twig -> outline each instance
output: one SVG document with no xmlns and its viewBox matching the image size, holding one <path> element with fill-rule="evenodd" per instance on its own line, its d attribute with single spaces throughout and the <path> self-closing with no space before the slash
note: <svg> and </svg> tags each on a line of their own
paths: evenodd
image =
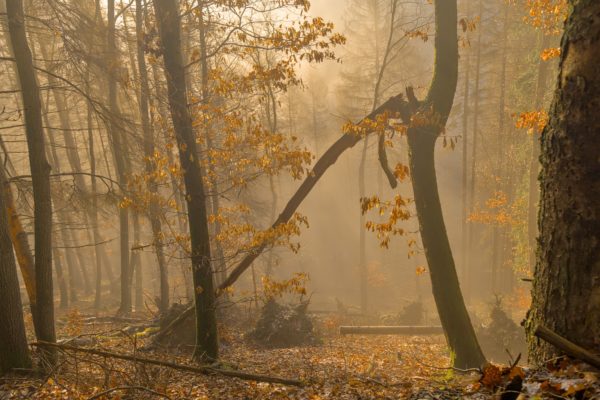
<svg viewBox="0 0 600 400">
<path fill-rule="evenodd" d="M 452 370 L 457 372 L 466 373 L 476 372 L 481 374 L 482 373 L 482 369 L 481 368 L 477 368 L 461 369 L 453 366 L 445 367 L 440 367 L 427 364 L 418 359 L 413 353 L 412 356 L 417 363 L 428 368 L 440 370 Z"/>
<path fill-rule="evenodd" d="M 143 358 L 135 356 L 115 353 L 92 349 L 54 343 L 44 342 L 31 343 L 32 346 L 45 347 L 52 347 L 72 351 L 107 357 L 129 361 L 138 362 L 165 367 L 177 370 L 207 375 L 211 374 L 215 374 L 247 380 L 261 382 L 274 383 L 292 386 L 303 386 L 302 381 L 264 375 L 253 374 L 245 372 L 226 370 L 216 368 L 208 366 L 200 366 L 196 367 L 158 360 Z"/>
<path fill-rule="evenodd" d="M 161 393 L 145 387 L 141 386 L 121 386 L 119 387 L 115 387 L 98 393 L 88 398 L 87 400 L 93 400 L 116 391 L 125 390 L 137 390 L 144 391 L 163 398 L 171 400 L 171 398 L 165 394 Z"/>
</svg>

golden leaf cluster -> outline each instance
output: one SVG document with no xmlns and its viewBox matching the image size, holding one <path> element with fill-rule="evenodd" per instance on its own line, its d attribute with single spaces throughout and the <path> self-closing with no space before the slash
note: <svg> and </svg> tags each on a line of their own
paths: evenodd
<svg viewBox="0 0 600 400">
<path fill-rule="evenodd" d="M 540 134 L 548 123 L 548 115 L 546 111 L 542 110 L 540 111 L 536 111 L 524 112 L 516 115 L 517 119 L 515 124 L 518 129 L 527 129 L 528 134 L 532 134 L 536 133 Z"/>
<path fill-rule="evenodd" d="M 299 295 L 301 298 L 307 294 L 306 288 L 306 284 L 309 280 L 309 275 L 306 273 L 295 273 L 294 276 L 289 279 L 277 281 L 268 276 L 264 276 L 261 278 L 263 289 L 263 294 L 266 300 L 283 297 L 286 294 Z"/>
<path fill-rule="evenodd" d="M 407 208 L 413 201 L 405 198 L 398 194 L 392 201 L 381 201 L 378 196 L 374 196 L 366 198 L 361 198 L 361 208 L 362 214 L 366 214 L 368 211 L 376 209 L 381 217 L 385 217 L 384 222 L 367 221 L 364 226 L 369 232 L 376 233 L 378 239 L 381 247 L 385 248 L 389 247 L 390 236 L 404 236 L 407 232 L 402 228 L 396 226 L 401 221 L 405 221 L 409 219 L 411 214 Z"/>
<path fill-rule="evenodd" d="M 538 29 L 542 29 L 547 34 L 557 35 L 561 32 L 563 23 L 566 18 L 568 10 L 568 0 L 525 0 L 524 5 L 526 10 L 526 14 L 523 18 L 524 22 Z"/>
</svg>

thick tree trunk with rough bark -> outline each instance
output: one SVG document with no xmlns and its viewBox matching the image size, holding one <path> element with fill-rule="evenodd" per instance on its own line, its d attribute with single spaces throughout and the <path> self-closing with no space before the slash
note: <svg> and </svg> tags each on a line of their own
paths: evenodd
<svg viewBox="0 0 600 400">
<path fill-rule="evenodd" d="M 200 162 L 196 147 L 196 139 L 192 124 L 192 120 L 187 105 L 187 93 L 185 79 L 185 71 L 182 62 L 180 30 L 181 25 L 178 2 L 174 0 L 155 0 L 154 4 L 158 22 L 165 68 L 165 74 L 167 82 L 169 103 L 174 130 L 178 144 L 181 167 L 183 169 L 191 244 L 192 275 L 194 286 L 196 325 L 196 345 L 194 356 L 195 360 L 208 359 L 216 359 L 218 355 L 218 342 L 215 312 L 215 297 L 211 264 L 210 243 L 205 196 Z"/>
<path fill-rule="evenodd" d="M 557 354 L 557 350 L 533 336 L 536 326 L 541 324 L 562 336 L 594 353 L 600 351 L 600 132 L 598 113 L 600 97 L 600 4 L 597 0 L 571 1 L 572 11 L 566 22 L 561 54 L 557 87 L 551 108 L 549 122 L 542 134 L 541 169 L 540 179 L 541 187 L 537 257 L 532 294 L 533 300 L 526 324 L 530 341 L 530 358 L 537 363 Z"/>
<path fill-rule="evenodd" d="M 15 261 L 9 229 L 7 209 L 8 205 L 5 200 L 5 191 L 0 190 L 0 304 L 2 304 L 2 312 L 0 312 L 0 375 L 14 368 L 30 368 L 31 362 L 26 337 L 20 293 Z"/>
<path fill-rule="evenodd" d="M 24 19 L 23 5 L 21 0 L 8 0 L 7 5 L 7 13 L 10 39 L 15 58 L 21 90 L 23 103 L 29 159 L 32 178 L 34 205 L 34 225 L 36 296 L 36 312 L 34 316 L 37 339 L 43 341 L 54 342 L 55 338 L 52 269 L 52 208 L 49 177 L 50 167 L 46 158 L 44 132 L 42 122 L 40 94 L 35 74 L 31 52 L 26 35 Z M 47 351 L 47 362 L 54 362 L 54 351 Z"/>
</svg>

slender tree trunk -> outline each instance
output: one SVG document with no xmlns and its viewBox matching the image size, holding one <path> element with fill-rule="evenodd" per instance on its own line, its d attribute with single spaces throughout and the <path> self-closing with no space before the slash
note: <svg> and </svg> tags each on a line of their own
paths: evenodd
<svg viewBox="0 0 600 400">
<path fill-rule="evenodd" d="M 59 307 L 62 311 L 68 309 L 69 305 L 69 298 L 67 282 L 63 265 L 61 256 L 57 248 L 55 246 L 53 249 L 53 260 L 56 273 L 58 281 L 60 296 L 60 300 Z"/>
<path fill-rule="evenodd" d="M 206 207 L 206 197 L 204 192 L 200 162 L 197 152 L 195 135 L 190 114 L 187 105 L 187 92 L 185 84 L 185 71 L 182 63 L 180 29 L 181 24 L 178 3 L 174 0 L 155 0 L 154 4 L 157 16 L 164 60 L 170 109 L 176 137 L 178 143 L 181 166 L 183 170 L 191 241 L 191 255 L 196 317 L 196 345 L 193 357 L 197 360 L 218 358 L 218 343 L 215 313 L 215 296 L 211 266 L 210 241 Z"/>
<path fill-rule="evenodd" d="M 143 275 L 142 262 L 140 250 L 133 250 L 130 258 L 131 260 L 131 272 L 135 278 L 135 308 L 136 312 L 140 312 L 143 308 Z M 133 241 L 134 247 L 140 245 L 140 235 L 141 233 L 139 217 L 138 213 L 133 212 L 133 228 L 134 236 Z"/>
<path fill-rule="evenodd" d="M 98 205 L 97 198 L 98 194 L 97 190 L 96 163 L 95 148 L 91 106 L 89 102 L 86 103 L 87 109 L 87 127 L 89 151 L 89 158 L 91 178 L 91 198 L 92 208 L 89 213 L 91 221 L 91 226 L 94 243 L 100 243 L 102 240 L 98 226 Z M 96 244 L 95 249 L 95 290 L 94 307 L 96 311 L 100 310 L 102 303 L 102 259 L 100 246 L 105 246 Z M 111 287 L 115 282 L 110 282 Z M 87 84 L 88 91 L 89 93 L 89 84 Z M 108 264 L 106 267 L 109 268 Z"/>
<path fill-rule="evenodd" d="M 155 91 L 155 96 L 150 96 L 149 101 L 152 107 L 150 107 L 151 119 L 152 121 L 152 110 L 157 110 L 161 120 L 165 123 L 168 119 L 168 113 L 162 101 L 151 102 L 154 98 L 159 99 L 163 99 L 163 94 L 162 85 L 159 78 L 158 70 L 156 62 L 151 65 Z M 178 245 L 179 265 L 186 298 L 189 303 L 193 298 L 193 286 L 189 277 L 189 268 L 187 264 L 182 261 L 185 259 L 185 252 L 181 245 Z M 186 213 L 185 203 L 182 192 L 175 176 L 172 173 L 170 177 L 171 189 L 173 192 L 177 210 L 180 215 Z M 177 215 L 177 222 L 179 230 L 182 234 L 187 231 L 186 219 L 179 215 Z M 170 149 L 166 149 L 166 153 L 169 164 L 174 164 L 174 159 L 173 154 Z"/>
<path fill-rule="evenodd" d="M 151 159 L 154 155 L 155 147 L 154 139 L 149 117 L 149 102 L 148 98 L 150 91 L 145 57 L 144 52 L 144 38 L 143 23 L 146 4 L 142 4 L 142 0 L 136 0 L 136 25 L 137 60 L 140 79 L 140 92 L 139 97 L 140 113 L 144 138 L 144 153 L 146 157 Z M 148 211 L 153 237 L 153 243 L 156 254 L 159 272 L 160 282 L 160 293 L 159 308 L 161 312 L 166 312 L 169 306 L 169 289 L 168 272 L 164 253 L 164 249 L 162 229 L 160 218 L 160 211 L 156 203 L 152 202 Z M 150 179 L 148 181 L 148 189 L 153 197 L 157 195 L 157 184 Z M 146 167 L 147 174 L 151 174 L 153 166 L 151 162 L 147 160 Z"/>
<path fill-rule="evenodd" d="M 541 324 L 579 345 L 588 348 L 595 353 L 600 350 L 600 204 L 600 120 L 598 116 L 598 104 L 600 100 L 600 17 L 600 2 L 593 0 L 569 1 L 572 11 L 566 22 L 563 36 L 557 87 L 550 111 L 550 119 L 541 136 L 541 185 L 537 257 L 532 294 L 532 305 L 526 324 L 529 336 L 531 361 L 540 363 L 558 353 L 557 349 L 533 336 L 536 326 Z"/>
<path fill-rule="evenodd" d="M 59 233 L 60 241 L 61 239 L 66 257 L 69 279 L 69 297 L 71 302 L 78 302 L 78 290 L 81 286 L 85 286 L 85 281 L 82 272 L 81 261 L 80 257 L 76 262 L 75 242 L 71 231 L 72 224 L 67 212 L 64 211 L 65 204 L 59 203 L 55 210 L 55 216 L 58 224 L 56 229 Z M 49 149 L 47 152 L 52 161 L 54 168 L 57 173 L 61 173 L 61 165 L 56 151 L 57 146 L 54 140 L 54 135 L 48 135 L 49 141 Z M 47 109 L 48 104 L 46 100 L 44 117 L 46 125 L 50 126 Z M 54 248 L 53 255 L 59 256 L 58 249 Z M 55 203 L 58 201 L 55 198 Z M 80 270 L 77 269 L 79 266 Z"/>
<path fill-rule="evenodd" d="M 21 0 L 8 0 L 7 5 L 7 13 L 10 39 L 16 62 L 25 113 L 26 133 L 33 188 L 34 206 L 34 225 L 36 292 L 36 305 L 37 311 L 34 317 L 37 339 L 43 341 L 54 342 L 55 338 L 52 269 L 52 208 L 49 177 L 50 167 L 46 159 L 44 133 L 42 121 L 40 96 L 34 69 L 32 57 L 26 35 L 24 19 L 23 5 Z M 53 364 L 55 360 L 55 351 L 47 350 L 43 352 L 46 363 Z"/>
<path fill-rule="evenodd" d="M 359 266 L 358 264 L 359 277 L 360 309 L 363 314 L 367 315 L 368 299 L 368 276 L 366 256 L 366 235 L 365 218 L 362 212 L 360 212 L 359 221 Z M 365 137 L 361 154 L 358 175 L 359 198 L 363 198 L 366 196 L 365 181 L 365 168 L 368 144 L 368 137 Z"/>
<path fill-rule="evenodd" d="M 119 185 L 122 187 L 126 187 L 126 164 L 124 155 L 126 151 L 123 128 L 118 121 L 120 113 L 118 109 L 117 96 L 117 82 L 116 77 L 119 68 L 115 34 L 115 0 L 108 0 L 107 5 L 108 24 L 107 37 L 108 61 L 107 59 L 108 71 L 108 91 L 109 109 L 111 114 L 108 126 L 112 143 Z M 121 279 L 121 302 L 119 310 L 119 314 L 126 314 L 132 312 L 132 302 L 129 237 L 129 219 L 127 207 L 118 207 L 119 213 L 120 251 Z"/>
<path fill-rule="evenodd" d="M 501 191 L 506 194 L 506 183 L 503 174 L 506 167 L 503 161 L 505 157 L 506 145 L 505 139 L 506 135 L 505 128 L 506 73 L 507 61 L 507 42 L 510 5 L 504 3 L 503 39 L 502 40 L 503 46 L 502 50 L 500 80 L 500 97 L 498 115 L 498 129 L 497 134 L 498 140 L 497 147 L 498 151 L 496 163 L 495 174 Z M 492 234 L 492 253 L 491 290 L 492 293 L 497 293 L 500 289 L 498 278 L 502 271 L 503 261 L 503 245 L 505 233 L 505 229 L 494 222 Z"/>
<path fill-rule="evenodd" d="M 278 204 L 278 199 L 277 190 L 273 176 L 269 176 L 269 186 L 271 195 L 271 199 L 270 220 L 275 220 Z M 272 275 L 275 264 L 275 257 L 273 249 L 269 252 L 267 260 L 267 267 L 265 273 L 269 277 Z M 220 281 L 221 284 L 226 278 L 226 271 L 223 271 L 223 277 Z"/>
<path fill-rule="evenodd" d="M 462 281 L 464 284 L 464 291 L 467 296 L 471 293 L 470 278 L 468 271 L 468 240 L 470 225 L 467 221 L 468 215 L 468 192 L 467 188 L 468 182 L 468 151 L 469 129 L 469 115 L 470 88 L 471 58 L 471 49 L 465 49 L 464 62 L 464 83 L 462 125 L 462 188 L 461 192 L 462 196 L 461 233 L 461 239 Z M 467 18 L 470 18 L 470 1 L 467 1 Z"/>
<path fill-rule="evenodd" d="M 481 25 L 478 30 L 477 50 L 475 72 L 474 102 L 473 117 L 472 144 L 471 169 L 469 188 L 469 196 L 468 209 L 472 210 L 475 205 L 477 165 L 477 152 L 478 148 L 479 124 L 480 85 L 481 77 L 482 29 Z M 473 223 L 469 223 L 467 251 L 467 264 L 466 268 L 469 281 L 473 281 L 473 274 L 475 270 L 473 267 L 473 260 L 471 256 L 473 250 L 475 231 L 475 227 Z M 479 0 L 479 14 L 480 20 L 483 16 L 483 0 Z"/>
<path fill-rule="evenodd" d="M 199 21 L 199 32 L 201 75 L 201 82 L 202 104 L 206 113 L 210 102 L 209 79 L 208 52 L 206 40 L 207 29 L 203 7 L 206 5 L 200 0 L 198 2 L 199 11 L 198 15 Z M 212 214 L 216 216 L 219 214 L 220 203 L 219 198 L 219 187 L 216 177 L 216 173 L 210 152 L 214 148 L 211 128 L 207 125 L 204 130 L 206 145 L 208 152 L 208 168 L 210 185 L 213 193 L 210 199 Z M 221 232 L 221 222 L 217 219 L 214 223 L 213 237 L 214 247 L 216 254 L 215 272 L 216 272 L 219 284 L 226 278 L 226 264 L 223 249 L 221 243 L 218 239 Z"/>
</svg>

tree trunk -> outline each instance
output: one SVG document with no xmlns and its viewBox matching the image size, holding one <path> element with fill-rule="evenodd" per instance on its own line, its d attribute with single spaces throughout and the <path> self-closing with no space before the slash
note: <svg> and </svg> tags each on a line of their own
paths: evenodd
<svg viewBox="0 0 600 400">
<path fill-rule="evenodd" d="M 200 163 L 196 147 L 196 139 L 187 105 L 187 92 L 185 82 L 185 71 L 182 62 L 180 32 L 180 20 L 178 2 L 174 0 L 155 0 L 154 4 L 158 22 L 164 61 L 169 103 L 174 130 L 178 145 L 180 161 L 183 171 L 188 209 L 188 217 L 191 240 L 191 255 L 194 290 L 196 322 L 196 345 L 193 356 L 197 360 L 218 358 L 218 343 L 215 313 L 215 296 L 211 266 L 210 243 L 206 206 L 206 200 Z"/>
<path fill-rule="evenodd" d="M 130 265 L 132 277 L 131 278 L 131 282 L 135 277 L 135 308 L 136 312 L 140 312 L 143 308 L 143 284 L 142 255 L 140 250 L 132 250 L 130 258 Z M 139 214 L 135 212 L 133 214 L 133 247 L 139 246 L 141 232 L 140 227 Z"/>
<path fill-rule="evenodd" d="M 467 187 L 468 181 L 468 157 L 469 119 L 470 84 L 471 62 L 471 52 L 470 48 L 465 47 L 464 62 L 464 86 L 463 99 L 462 122 L 462 167 L 461 198 L 462 202 L 461 227 L 461 261 L 462 263 L 461 274 L 464 290 L 467 296 L 471 292 L 470 285 L 470 277 L 467 270 L 468 260 L 468 249 L 467 244 L 469 227 L 468 220 L 468 195 Z M 470 1 L 467 1 L 467 18 L 471 18 L 470 7 Z"/>
<path fill-rule="evenodd" d="M 204 8 L 204 2 L 200 0 L 198 2 L 199 11 L 198 15 L 199 21 L 200 64 L 201 66 L 201 85 L 202 101 L 204 112 L 209 112 L 209 103 L 211 94 L 209 90 L 209 79 L 208 52 L 206 40 L 207 30 L 207 25 L 205 21 Z M 211 152 L 214 148 L 211 129 L 207 124 L 204 131 L 206 143 L 208 162 L 208 167 L 210 186 L 213 193 L 210 199 L 211 209 L 212 214 L 216 216 L 219 214 L 220 203 L 219 194 L 219 185 L 213 161 L 211 156 Z M 223 249 L 221 243 L 218 238 L 221 233 L 221 223 L 218 219 L 214 222 L 213 239 L 216 261 L 214 268 L 219 285 L 226 277 L 226 271 L 227 267 Z"/>
<path fill-rule="evenodd" d="M 0 369 L 0 375 L 14 368 L 30 368 L 31 364 L 27 342 L 16 266 L 9 229 L 7 210 L 9 206 L 5 200 L 5 191 L 0 189 L 0 303 L 4 309 L 0 313 Z"/>
<path fill-rule="evenodd" d="M 139 97 L 140 113 L 144 138 L 144 153 L 145 157 L 149 158 L 153 157 L 155 149 L 154 139 L 149 117 L 149 102 L 148 97 L 150 91 L 144 51 L 144 42 L 143 19 L 146 5 L 142 4 L 142 0 L 136 0 L 136 19 L 135 19 L 137 51 L 137 61 L 140 79 L 140 93 Z M 169 291 L 168 272 L 164 252 L 164 247 L 162 236 L 162 229 L 158 206 L 152 201 L 148 215 L 150 220 L 153 237 L 153 244 L 156 254 L 159 272 L 160 282 L 160 290 L 159 311 L 164 312 L 169 308 Z M 148 189 L 154 197 L 157 193 L 157 185 L 150 178 L 148 181 Z M 152 165 L 150 161 L 146 162 L 146 170 L 148 174 L 152 173 Z"/>
<path fill-rule="evenodd" d="M 52 273 L 52 208 L 49 177 L 50 167 L 46 159 L 44 134 L 42 121 L 40 96 L 35 74 L 31 52 L 28 44 L 25 30 L 23 5 L 21 0 L 8 0 L 7 5 L 7 13 L 10 39 L 15 57 L 21 89 L 25 119 L 27 143 L 32 178 L 34 205 L 34 225 L 36 292 L 36 302 L 37 312 L 34 316 L 37 338 L 42 341 L 55 342 L 55 336 Z M 54 350 L 45 352 L 47 362 L 53 364 L 55 354 Z"/>
<path fill-rule="evenodd" d="M 563 37 L 557 88 L 550 111 L 550 119 L 541 136 L 541 184 L 537 257 L 532 294 L 532 305 L 526 324 L 529 336 L 530 356 L 534 362 L 541 362 L 559 353 L 556 349 L 533 336 L 537 326 L 542 325 L 571 341 L 593 352 L 600 351 L 600 201 L 600 143 L 598 109 L 600 98 L 600 59 L 598 51 L 600 44 L 600 2 L 593 0 L 570 1 L 572 11 L 567 20 Z"/>
<path fill-rule="evenodd" d="M 35 281 L 35 269 L 34 260 L 27 237 L 27 233 L 22 226 L 20 217 L 17 211 L 11 187 L 6 174 L 5 168 L 2 164 L 0 167 L 0 183 L 3 188 L 3 203 L 7 213 L 9 230 L 11 239 L 29 299 L 32 315 L 35 315 L 36 294 Z M 9 157 L 6 152 L 5 157 Z"/>
<path fill-rule="evenodd" d="M 422 112 L 432 111 L 433 121 L 425 126 L 408 127 L 409 160 L 415 203 L 425 255 L 429 266 L 434 298 L 447 340 L 454 357 L 454 366 L 461 368 L 482 367 L 486 362 L 478 343 L 463 299 L 445 226 L 438 191 L 434 155 L 435 143 L 444 128 L 453 103 L 457 83 L 458 66 L 457 11 L 456 1 L 438 0 L 435 3 L 436 29 L 435 47 L 436 51 L 434 75 L 428 95 L 420 108 Z"/>
<path fill-rule="evenodd" d="M 109 109 L 111 114 L 108 123 L 108 128 L 112 144 L 116 167 L 116 172 L 119 184 L 122 188 L 126 186 L 126 165 L 125 158 L 126 148 L 125 133 L 119 119 L 119 112 L 117 100 L 117 73 L 119 69 L 115 32 L 115 13 L 114 0 L 108 0 L 107 5 L 108 26 L 107 33 L 107 46 L 108 58 L 107 62 L 108 92 Z M 119 314 L 129 314 L 132 310 L 132 302 L 129 237 L 129 215 L 127 207 L 119 207 L 120 256 L 121 274 L 121 303 L 119 309 Z"/>
<path fill-rule="evenodd" d="M 506 87 L 507 51 L 507 43 L 510 5 L 504 3 L 503 37 L 502 37 L 503 49 L 502 47 L 500 82 L 500 97 L 498 113 L 498 129 L 497 133 L 498 141 L 496 144 L 498 153 L 497 154 L 496 166 L 494 174 L 500 190 L 506 194 L 506 181 L 504 177 L 507 166 L 504 162 L 507 145 L 506 141 L 505 120 Z M 499 293 L 501 287 L 498 279 L 502 272 L 502 268 L 504 264 L 503 259 L 504 239 L 506 235 L 506 229 L 494 222 L 492 236 L 492 256 L 491 263 L 492 267 L 491 276 L 491 294 Z"/>
<path fill-rule="evenodd" d="M 475 206 L 477 162 L 477 151 L 479 131 L 478 125 L 479 121 L 480 88 L 481 76 L 482 40 L 482 27 L 479 25 L 478 34 L 475 73 L 474 102 L 473 117 L 472 144 L 471 171 L 469 185 L 469 200 L 466 206 L 469 211 Z M 473 277 L 474 270 L 473 265 L 473 259 L 470 254 L 473 252 L 473 244 L 475 233 L 475 226 L 471 221 L 468 225 L 468 244 L 467 242 L 466 272 L 468 284 L 468 292 L 472 294 L 474 292 Z M 483 12 L 483 0 L 479 0 L 479 17 L 481 20 Z"/>
<path fill-rule="evenodd" d="M 150 112 L 150 120 L 154 122 L 153 112 L 157 112 L 161 120 L 164 124 L 168 119 L 168 112 L 162 100 L 163 96 L 163 85 L 159 78 L 157 63 L 151 63 L 152 75 L 154 85 L 154 96 L 149 96 Z M 177 217 L 177 227 L 182 234 L 187 231 L 186 218 L 180 216 L 187 212 L 183 195 L 176 177 L 170 173 L 170 181 L 171 189 L 174 194 L 174 198 L 179 215 Z M 185 252 L 182 245 L 178 245 L 178 253 L 177 257 L 179 264 L 186 300 L 191 303 L 193 297 L 193 291 L 187 263 L 183 262 L 185 258 Z M 169 149 L 165 150 L 169 164 L 175 163 L 172 151 Z"/>
<path fill-rule="evenodd" d="M 368 276 L 366 256 L 366 236 L 365 217 L 360 209 L 359 224 L 359 257 L 358 261 L 360 304 L 361 313 L 366 314 L 368 305 Z M 367 155 L 368 141 L 369 137 L 365 137 L 361 154 L 358 173 L 359 198 L 363 198 L 366 197 L 365 180 L 365 168 Z"/>
<path fill-rule="evenodd" d="M 92 122 L 92 114 L 91 105 L 88 101 L 86 104 L 88 142 L 89 146 L 89 158 L 91 178 L 91 198 L 92 208 L 89 213 L 91 221 L 91 226 L 94 242 L 99 244 L 102 240 L 98 226 L 98 213 L 97 188 L 96 167 L 96 162 L 94 142 L 94 136 Z M 95 283 L 94 310 L 99 311 L 102 305 L 102 260 L 101 253 L 102 249 L 98 248 L 100 245 L 96 244 L 95 249 Z M 89 85 L 86 79 L 86 83 L 89 93 Z M 111 287 L 115 284 L 111 281 L 110 283 Z M 111 268 L 107 264 L 106 269 Z"/>
</svg>

